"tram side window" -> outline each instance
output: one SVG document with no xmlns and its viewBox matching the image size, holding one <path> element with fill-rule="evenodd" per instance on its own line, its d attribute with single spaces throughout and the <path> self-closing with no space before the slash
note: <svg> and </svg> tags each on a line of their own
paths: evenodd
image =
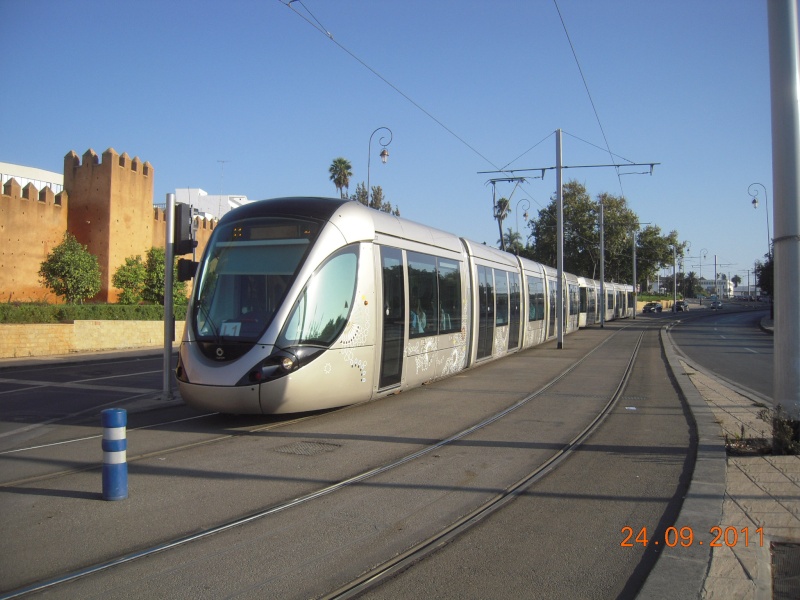
<svg viewBox="0 0 800 600">
<path fill-rule="evenodd" d="M 529 276 L 528 280 L 529 310 L 528 321 L 540 321 L 544 319 L 544 310 L 545 304 L 543 279 Z"/>
<path fill-rule="evenodd" d="M 509 309 L 508 280 L 506 272 L 494 269 L 496 300 L 496 313 L 495 318 L 497 326 L 501 326 L 508 325 L 509 321 Z"/>
<path fill-rule="evenodd" d="M 577 315 L 579 311 L 579 287 L 576 285 L 568 285 L 569 295 L 569 315 Z"/>
<path fill-rule="evenodd" d="M 438 293 L 436 262 L 436 258 L 432 256 L 413 252 L 407 252 L 409 288 L 409 338 L 433 335 L 437 334 L 437 315 L 439 302 Z"/>
<path fill-rule="evenodd" d="M 461 332 L 461 285 L 460 262 L 439 258 L 437 260 L 440 305 L 439 310 L 439 334 Z"/>
<path fill-rule="evenodd" d="M 311 277 L 292 311 L 285 327 L 278 340 L 280 346 L 303 344 L 329 346 L 340 336 L 352 308 L 356 286 L 358 262 L 358 246 L 351 246 L 343 249 L 326 261 Z"/>
</svg>

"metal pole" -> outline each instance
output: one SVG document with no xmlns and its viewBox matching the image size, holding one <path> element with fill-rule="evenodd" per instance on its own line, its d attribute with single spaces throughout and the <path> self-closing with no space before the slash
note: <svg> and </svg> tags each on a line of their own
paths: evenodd
<svg viewBox="0 0 800 600">
<path fill-rule="evenodd" d="M 634 230 L 633 233 L 632 249 L 633 257 L 633 319 L 636 320 L 638 288 L 637 281 L 636 256 L 636 230 Z"/>
<path fill-rule="evenodd" d="M 718 283 L 717 264 L 717 255 L 714 255 L 714 291 L 715 295 L 719 300 L 719 287 Z"/>
<path fill-rule="evenodd" d="M 165 251 L 165 276 L 164 299 L 164 339 L 162 385 L 162 400 L 168 400 L 172 399 L 171 384 L 171 357 L 174 332 L 173 297 L 172 291 L 173 283 L 174 235 L 175 193 L 167 193 L 166 198 L 166 228 Z"/>
<path fill-rule="evenodd" d="M 606 306 L 605 280 L 604 265 L 605 261 L 604 228 L 604 204 L 602 198 L 600 201 L 600 286 L 601 290 L 600 317 L 600 327 L 604 329 Z"/>
<path fill-rule="evenodd" d="M 676 246 L 673 245 L 673 303 L 672 312 L 677 312 L 676 306 L 677 302 L 677 263 Z"/>
<path fill-rule="evenodd" d="M 788 417 L 797 425 L 800 420 L 800 313 L 797 309 L 797 299 L 800 295 L 800 175 L 798 167 L 800 159 L 800 76 L 798 30 L 798 0 L 771 0 L 767 2 L 770 47 L 771 116 L 773 171 L 773 222 L 774 226 L 773 247 L 774 273 L 774 403 L 785 407 Z"/>
<path fill-rule="evenodd" d="M 557 275 L 558 279 L 557 288 L 557 348 L 562 350 L 564 337 L 564 259 L 563 252 L 564 241 L 562 169 L 562 134 L 561 129 L 557 129 L 556 134 L 557 198 Z"/>
</svg>

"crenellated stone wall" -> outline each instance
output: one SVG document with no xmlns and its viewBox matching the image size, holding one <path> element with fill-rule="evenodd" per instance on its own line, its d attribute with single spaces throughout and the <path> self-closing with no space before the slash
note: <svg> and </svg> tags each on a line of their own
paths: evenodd
<svg viewBox="0 0 800 600">
<path fill-rule="evenodd" d="M 0 197 L 0 301 L 43 301 L 58 302 L 58 298 L 53 296 L 46 288 L 40 285 L 38 274 L 41 264 L 54 247 L 60 244 L 67 229 L 68 209 L 68 194 L 65 190 L 55 195 L 49 186 L 39 191 L 31 183 L 22 188 L 14 179 L 10 179 L 3 187 Z"/>
<path fill-rule="evenodd" d="M 45 301 L 56 303 L 64 300 L 55 296 L 39 282 L 38 272 L 41 264 L 68 231 L 97 258 L 101 271 L 101 291 L 92 301 L 115 302 L 120 292 L 112 284 L 113 273 L 131 256 L 139 255 L 144 258 L 151 247 L 165 247 L 166 225 L 164 210 L 153 207 L 154 169 L 150 163 L 109 148 L 99 157 L 91 148 L 80 157 L 72 150 L 64 157 L 64 191 L 55 195 L 49 187 L 39 191 L 31 183 L 22 188 L 13 178 L 4 184 L 0 201 L 0 301 Z M 196 255 L 199 259 L 217 222 L 198 218 L 196 230 L 198 245 Z"/>
</svg>

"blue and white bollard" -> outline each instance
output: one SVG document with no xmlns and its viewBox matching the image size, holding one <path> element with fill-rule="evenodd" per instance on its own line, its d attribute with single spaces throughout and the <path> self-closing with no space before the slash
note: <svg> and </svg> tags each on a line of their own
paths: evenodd
<svg viewBox="0 0 800 600">
<path fill-rule="evenodd" d="M 106 409 L 101 412 L 103 431 L 102 445 L 103 455 L 102 480 L 102 494 L 104 500 L 122 500 L 128 497 L 128 486 L 127 459 L 126 455 L 127 445 L 126 433 L 127 413 L 125 409 Z"/>
</svg>

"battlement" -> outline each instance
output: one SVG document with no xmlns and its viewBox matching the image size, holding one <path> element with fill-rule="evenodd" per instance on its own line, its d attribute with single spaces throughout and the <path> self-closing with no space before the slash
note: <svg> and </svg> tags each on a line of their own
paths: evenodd
<svg viewBox="0 0 800 600">
<path fill-rule="evenodd" d="M 23 187 L 12 177 L 2 187 L 0 198 L 0 293 L 5 301 L 12 299 L 25 301 L 47 299 L 48 291 L 38 283 L 38 270 L 47 256 L 62 240 L 67 227 L 68 215 L 68 194 L 65 190 L 55 194 L 49 186 L 40 190 L 32 183 L 28 183 Z"/>
<path fill-rule="evenodd" d="M 36 201 L 44 205 L 55 206 L 61 208 L 66 207 L 68 196 L 67 192 L 63 191 L 55 194 L 49 186 L 39 190 L 32 184 L 28 183 L 24 188 L 20 186 L 14 178 L 10 178 L 2 187 L 2 201 L 23 200 Z"/>
<path fill-rule="evenodd" d="M 126 169 L 132 173 L 138 174 L 147 179 L 153 175 L 152 165 L 148 162 L 142 163 L 139 157 L 130 158 L 127 153 L 119 154 L 112 148 L 108 148 L 102 155 L 102 161 L 93 149 L 88 149 L 81 158 L 74 151 L 70 151 L 64 158 L 64 172 L 65 178 L 78 176 L 77 171 L 82 169 L 93 173 L 98 170 L 110 173 L 112 167 L 115 166 Z"/>
</svg>

